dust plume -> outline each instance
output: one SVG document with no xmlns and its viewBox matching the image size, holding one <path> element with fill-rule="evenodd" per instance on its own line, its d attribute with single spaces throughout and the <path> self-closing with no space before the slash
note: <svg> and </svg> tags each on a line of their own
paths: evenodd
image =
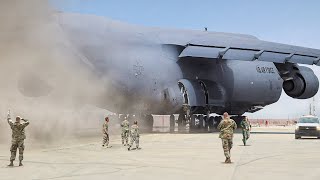
<svg viewBox="0 0 320 180">
<path fill-rule="evenodd" d="M 95 77 L 89 68 L 81 62 L 74 52 L 70 51 L 69 44 L 64 37 L 63 34 L 55 20 L 55 13 L 50 7 L 47 1 L 43 0 L 1 0 L 0 3 L 0 75 L 0 116 L 2 120 L 0 123 L 0 141 L 9 141 L 11 133 L 6 120 L 7 109 L 11 109 L 12 117 L 19 115 L 30 120 L 30 125 L 27 129 L 27 136 L 47 141 L 63 137 L 63 136 L 76 133 L 79 128 L 95 128 L 99 127 L 107 111 L 86 105 L 90 97 L 103 92 L 105 88 L 99 83 L 99 79 Z"/>
</svg>

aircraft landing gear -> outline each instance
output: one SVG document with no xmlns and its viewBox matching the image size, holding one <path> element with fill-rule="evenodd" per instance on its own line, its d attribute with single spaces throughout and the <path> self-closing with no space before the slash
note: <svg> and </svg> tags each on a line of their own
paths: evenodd
<svg viewBox="0 0 320 180">
<path fill-rule="evenodd" d="M 137 119 L 135 120 L 138 120 L 138 125 L 140 128 L 141 132 L 146 133 L 151 133 L 153 131 L 153 127 L 154 119 L 152 115 L 142 115 L 142 117 L 140 117 Z"/>
<path fill-rule="evenodd" d="M 146 125 L 145 123 L 146 127 L 146 132 L 151 133 L 153 131 L 153 127 L 154 119 L 152 115 L 146 115 Z"/>
<path fill-rule="evenodd" d="M 200 132 L 203 132 L 204 131 L 205 123 L 204 116 L 203 115 L 199 115 L 198 117 L 199 121 L 198 128 Z"/>
<path fill-rule="evenodd" d="M 170 133 L 174 133 L 175 129 L 175 117 L 172 113 L 172 115 L 170 115 Z"/>
<path fill-rule="evenodd" d="M 197 128 L 196 123 L 196 115 L 191 115 L 189 125 L 189 132 L 195 132 Z"/>
<path fill-rule="evenodd" d="M 207 116 L 201 115 L 191 115 L 189 125 L 190 129 L 189 127 L 189 132 L 208 132 L 208 127 L 210 127 L 210 122 L 207 118 Z M 213 121 L 212 124 L 213 126 Z"/>
<path fill-rule="evenodd" d="M 178 132 L 183 132 L 185 130 L 186 126 L 186 120 L 187 120 L 185 115 L 182 113 L 180 113 L 178 119 Z"/>
<path fill-rule="evenodd" d="M 209 132 L 214 132 L 214 125 L 215 121 L 214 123 L 214 117 L 213 116 L 209 116 L 208 122 Z"/>
</svg>

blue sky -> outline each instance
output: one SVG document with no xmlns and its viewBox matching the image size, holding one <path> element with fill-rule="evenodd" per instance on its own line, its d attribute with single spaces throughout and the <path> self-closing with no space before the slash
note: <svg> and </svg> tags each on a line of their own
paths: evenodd
<svg viewBox="0 0 320 180">
<path fill-rule="evenodd" d="M 156 1 L 146 0 L 50 0 L 53 6 L 58 10 L 64 11 L 99 15 L 135 24 L 150 26 L 190 29 L 202 29 L 207 26 L 210 31 L 216 31 L 241 33 L 254 35 L 261 39 L 271 41 L 315 48 L 320 49 L 320 1 L 316 0 L 300 1 L 302 0 L 267 0 L 263 1 L 251 0 L 226 1 L 204 0 L 160 0 Z M 298 116 L 307 111 L 310 100 L 293 100 L 283 95 L 279 103 L 271 106 L 260 112 L 252 115 L 258 117 L 270 116 L 272 113 L 277 117 Z M 320 67 L 317 68 L 313 67 L 319 78 L 320 72 Z M 318 101 L 318 112 L 320 113 L 320 103 Z M 320 101 L 318 94 L 316 100 Z"/>
<path fill-rule="evenodd" d="M 106 16 L 115 19 L 141 25 L 190 29 L 201 29 L 206 26 L 212 31 L 235 32 L 255 35 L 263 39 L 294 44 L 298 44 L 305 39 L 304 44 L 310 47 L 319 47 L 319 43 L 314 42 L 314 38 L 320 39 L 319 31 L 320 29 L 320 1 L 314 0 L 310 0 L 306 2 L 299 0 L 275 0 L 261 1 L 249 0 L 227 1 L 203 0 L 161 0 L 157 1 L 145 0 L 50 0 L 55 7 L 60 10 L 70 12 L 76 12 Z"/>
</svg>

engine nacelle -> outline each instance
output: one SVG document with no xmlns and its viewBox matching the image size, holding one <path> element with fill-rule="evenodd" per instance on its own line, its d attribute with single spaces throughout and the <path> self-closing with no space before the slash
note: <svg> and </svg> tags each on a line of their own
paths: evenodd
<svg viewBox="0 0 320 180">
<path fill-rule="evenodd" d="M 281 75 L 284 80 L 283 84 L 283 88 L 286 94 L 291 97 L 293 98 L 300 99 L 307 99 L 312 97 L 318 92 L 319 86 L 319 81 L 317 77 L 314 73 L 311 68 L 295 65 L 293 65 L 291 71 L 290 69 L 290 73 L 286 75 Z"/>
</svg>

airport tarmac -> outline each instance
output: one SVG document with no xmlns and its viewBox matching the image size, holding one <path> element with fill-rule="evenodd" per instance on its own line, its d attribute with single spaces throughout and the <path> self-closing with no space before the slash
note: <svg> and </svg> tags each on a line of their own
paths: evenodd
<svg viewBox="0 0 320 180">
<path fill-rule="evenodd" d="M 247 147 L 242 145 L 241 134 L 236 134 L 234 140 L 234 146 L 232 150 L 232 164 L 223 163 L 225 159 L 223 153 L 220 140 L 217 133 L 203 134 L 147 134 L 141 135 L 141 149 L 128 152 L 126 148 L 120 145 L 120 136 L 111 136 L 111 142 L 112 148 L 105 149 L 101 148 L 101 137 L 91 137 L 78 139 L 66 138 L 58 143 L 48 144 L 39 144 L 32 140 L 26 140 L 26 145 L 24 166 L 10 168 L 6 166 L 9 162 L 9 144 L 2 144 L 0 148 L 0 179 L 8 180 L 15 179 L 32 179 L 36 180 L 55 179 L 115 179 L 120 180 L 124 179 L 155 180 L 172 180 L 182 179 L 186 180 L 203 179 L 246 180 L 256 179 L 263 180 L 271 179 L 292 180 L 299 179 L 316 180 L 320 179 L 320 140 L 311 138 L 295 140 L 293 134 L 273 134 L 269 132 L 278 132 L 279 128 L 254 128 L 253 131 L 261 132 L 252 135 Z M 280 130 L 290 131 L 294 128 L 281 127 Z M 270 133 L 260 133 L 265 131 Z"/>
</svg>

